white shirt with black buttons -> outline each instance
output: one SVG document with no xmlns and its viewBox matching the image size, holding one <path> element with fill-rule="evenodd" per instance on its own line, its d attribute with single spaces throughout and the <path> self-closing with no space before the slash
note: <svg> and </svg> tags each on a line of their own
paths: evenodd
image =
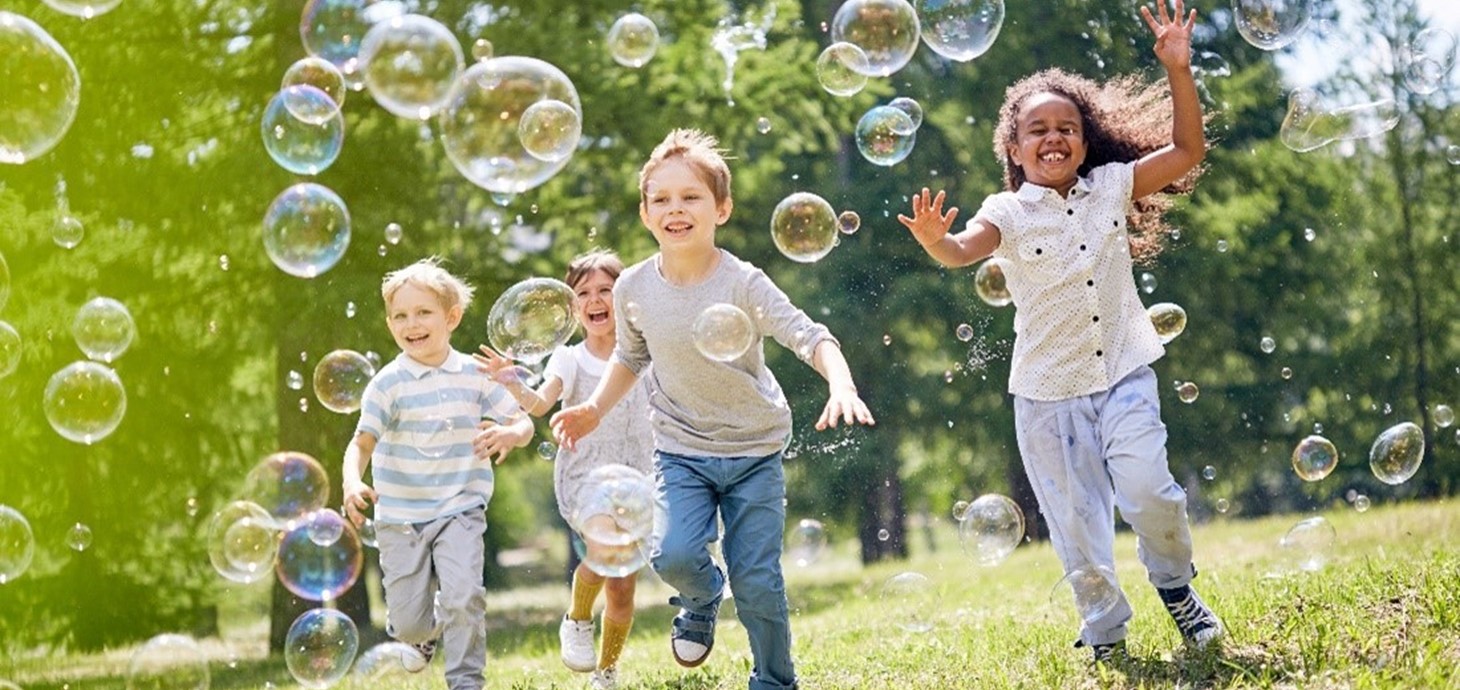
<svg viewBox="0 0 1460 690">
<path fill-rule="evenodd" d="M 1093 169 L 1088 177 L 1079 178 L 1066 199 L 1053 189 L 1026 182 L 1017 192 L 1001 192 L 988 197 L 970 223 L 982 219 L 1000 230 L 1001 242 L 992 255 L 1010 261 L 1005 271 L 1006 284 L 1016 308 L 1014 327 L 1016 333 L 1008 392 L 1037 401 L 1063 400 L 1107 390 L 1132 371 L 1161 357 L 1165 351 L 1138 296 L 1128 244 L 1126 215 L 1131 203 L 1134 163 L 1111 163 Z"/>
</svg>

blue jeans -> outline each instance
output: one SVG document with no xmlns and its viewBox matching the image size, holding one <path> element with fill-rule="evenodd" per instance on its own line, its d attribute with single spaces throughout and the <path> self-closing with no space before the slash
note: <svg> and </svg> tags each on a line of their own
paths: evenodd
<svg viewBox="0 0 1460 690">
<path fill-rule="evenodd" d="M 717 536 L 716 512 L 723 518 L 725 530 L 722 548 L 736 602 L 737 614 L 748 635 L 754 663 L 748 685 L 751 690 L 780 690 L 797 686 L 790 648 L 789 610 L 780 562 L 785 521 L 785 486 L 781 452 L 762 457 L 691 457 L 658 452 L 656 456 L 657 485 L 668 507 L 668 529 L 651 562 L 655 570 L 664 581 L 679 591 L 684 608 L 706 615 L 716 614 L 726 578 L 710 557 L 708 546 Z"/>
</svg>

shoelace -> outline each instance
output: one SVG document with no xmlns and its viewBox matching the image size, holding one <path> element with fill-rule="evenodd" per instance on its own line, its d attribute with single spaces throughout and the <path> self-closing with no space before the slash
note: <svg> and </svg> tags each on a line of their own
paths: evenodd
<svg viewBox="0 0 1460 690">
<path fill-rule="evenodd" d="M 1184 636 L 1190 637 L 1203 630 L 1212 626 L 1207 609 L 1188 592 L 1181 600 L 1174 602 L 1166 602 L 1166 607 Z"/>
</svg>

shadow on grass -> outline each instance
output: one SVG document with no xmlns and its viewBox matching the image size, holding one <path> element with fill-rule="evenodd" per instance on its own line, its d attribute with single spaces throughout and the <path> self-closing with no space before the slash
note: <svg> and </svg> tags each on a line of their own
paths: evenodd
<svg viewBox="0 0 1460 690">
<path fill-rule="evenodd" d="M 1229 643 L 1212 650 L 1196 650 L 1188 649 L 1177 652 L 1171 659 L 1138 657 L 1134 656 L 1111 665 L 1104 673 L 1123 675 L 1130 686 L 1145 687 L 1221 688 L 1250 683 L 1261 686 L 1293 680 L 1292 675 L 1276 656 L 1259 647 L 1234 645 Z"/>
</svg>

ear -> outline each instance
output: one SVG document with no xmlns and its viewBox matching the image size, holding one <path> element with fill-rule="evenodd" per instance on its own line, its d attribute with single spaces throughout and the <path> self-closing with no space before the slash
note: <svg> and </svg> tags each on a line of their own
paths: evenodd
<svg viewBox="0 0 1460 690">
<path fill-rule="evenodd" d="M 717 206 L 717 225 L 722 225 L 727 222 L 730 217 L 733 210 L 733 200 L 727 196 L 727 198 Z"/>
<path fill-rule="evenodd" d="M 446 319 L 449 330 L 455 330 L 459 325 L 463 317 L 463 310 L 461 305 L 454 305 L 447 312 Z"/>
<path fill-rule="evenodd" d="M 646 228 L 650 227 L 650 223 L 647 208 L 647 201 L 642 199 L 639 208 L 639 213 L 642 223 Z"/>
<path fill-rule="evenodd" d="M 1022 168 L 1023 164 L 1022 157 L 1017 146 L 1013 144 L 1007 144 L 1005 150 L 1008 157 L 1016 167 Z"/>
</svg>

